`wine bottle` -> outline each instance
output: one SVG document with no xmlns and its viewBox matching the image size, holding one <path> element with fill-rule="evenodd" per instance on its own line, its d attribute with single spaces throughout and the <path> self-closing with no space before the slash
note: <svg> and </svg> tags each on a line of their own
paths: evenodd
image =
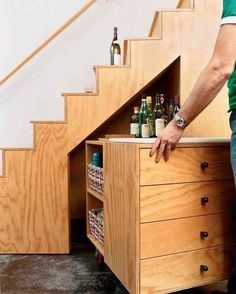
<svg viewBox="0 0 236 294">
<path fill-rule="evenodd" d="M 177 95 L 176 95 L 174 97 L 174 107 L 172 116 L 172 120 L 174 118 L 175 114 L 179 112 L 180 108 L 179 100 L 179 96 Z"/>
<path fill-rule="evenodd" d="M 155 132 L 154 129 L 155 129 L 154 122 L 154 115 L 152 107 L 152 98 L 151 96 L 147 96 L 146 99 L 147 103 L 148 115 L 148 120 L 150 127 L 150 137 L 154 137 Z"/>
<path fill-rule="evenodd" d="M 172 119 L 174 108 L 173 99 L 170 97 L 168 101 L 168 109 L 167 114 L 168 118 L 168 122 L 170 122 Z"/>
<path fill-rule="evenodd" d="M 150 136 L 150 125 L 148 119 L 148 112 L 146 99 L 146 95 L 144 93 L 142 96 L 142 102 L 139 114 L 139 120 L 140 130 L 140 134 L 142 138 L 149 138 Z"/>
<path fill-rule="evenodd" d="M 131 118 L 130 123 L 130 134 L 135 135 L 135 137 L 140 137 L 140 133 L 139 120 L 139 107 L 134 107 L 134 112 Z"/>
<path fill-rule="evenodd" d="M 120 65 L 121 63 L 121 50 L 120 46 L 118 42 L 117 27 L 114 27 L 114 35 L 112 43 L 110 47 L 110 53 L 111 61 L 110 59 L 111 65 Z"/>
<path fill-rule="evenodd" d="M 163 129 L 164 129 L 165 125 L 164 111 L 161 104 L 161 96 L 158 94 L 155 96 L 156 102 L 154 109 L 155 128 L 155 135 L 158 136 Z"/>
</svg>

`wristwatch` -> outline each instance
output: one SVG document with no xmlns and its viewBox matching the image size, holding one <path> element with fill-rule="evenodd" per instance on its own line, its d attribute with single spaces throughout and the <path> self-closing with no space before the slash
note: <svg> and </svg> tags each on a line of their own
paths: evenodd
<svg viewBox="0 0 236 294">
<path fill-rule="evenodd" d="M 179 116 L 179 113 L 176 113 L 174 117 L 175 121 L 177 125 L 178 126 L 183 129 L 188 125 L 187 121 L 183 118 Z"/>
</svg>

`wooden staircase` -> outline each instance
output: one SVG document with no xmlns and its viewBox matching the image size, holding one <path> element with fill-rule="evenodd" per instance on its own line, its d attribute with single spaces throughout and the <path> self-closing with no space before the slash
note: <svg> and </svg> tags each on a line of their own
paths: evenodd
<svg viewBox="0 0 236 294">
<path fill-rule="evenodd" d="M 69 218 L 70 214 L 69 201 L 73 209 L 80 209 L 82 217 L 84 208 L 84 151 L 83 144 L 84 140 L 122 109 L 148 85 L 160 78 L 163 74 L 176 60 L 180 60 L 181 71 L 180 79 L 182 103 L 187 96 L 197 76 L 209 58 L 209 54 L 213 48 L 221 6 L 221 0 L 197 0 L 195 4 L 192 0 L 180 0 L 178 9 L 171 11 L 161 11 L 155 13 L 149 37 L 141 39 L 129 39 L 124 41 L 124 66 L 95 66 L 94 70 L 96 75 L 97 85 L 96 93 L 89 94 L 83 93 L 64 93 L 65 105 L 65 122 L 33 122 L 34 128 L 34 149 L 2 149 L 4 160 L 4 173 L 0 180 L 0 252 L 5 253 L 68 253 L 70 248 L 69 235 Z M 187 135 L 195 136 L 200 132 L 202 136 L 209 134 L 215 135 L 213 128 L 222 127 L 221 120 L 206 130 L 205 124 L 209 119 L 209 112 L 201 117 L 201 123 L 198 121 L 189 128 Z M 227 102 L 222 106 L 222 101 L 217 101 L 215 107 L 215 113 L 222 113 L 222 108 L 226 108 Z M 204 28 L 208 23 L 213 23 L 214 27 Z M 210 45 L 206 48 L 203 44 L 208 40 Z M 194 39 L 198 40 L 195 48 Z M 203 35 L 202 28 L 206 29 Z M 194 38 L 190 37 L 194 33 Z"/>
</svg>

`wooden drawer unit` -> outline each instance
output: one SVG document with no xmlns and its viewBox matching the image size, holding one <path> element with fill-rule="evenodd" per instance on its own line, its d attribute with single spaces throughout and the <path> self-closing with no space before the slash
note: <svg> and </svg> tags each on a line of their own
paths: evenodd
<svg viewBox="0 0 236 294">
<path fill-rule="evenodd" d="M 156 186 L 146 186 L 140 188 L 140 215 L 141 223 L 148 222 L 193 216 L 203 215 L 216 213 L 231 209 L 233 196 L 235 192 L 235 186 L 232 180 L 227 181 L 220 181 L 191 183 L 162 185 L 157 188 Z"/>
<path fill-rule="evenodd" d="M 175 220 L 154 222 L 152 223 L 141 224 L 141 234 L 140 238 L 141 244 L 141 259 L 150 258 L 170 254 L 193 250 L 225 244 L 228 244 L 233 241 L 232 234 L 234 230 L 230 211 L 225 213 L 217 214 L 196 217 L 176 219 Z"/>
<path fill-rule="evenodd" d="M 231 257 L 231 247 L 217 247 L 216 248 L 212 248 L 179 254 L 165 256 L 163 257 L 150 259 L 141 261 L 140 269 L 141 285 L 140 293 L 144 294 L 157 293 L 170 293 L 179 290 L 192 287 L 194 285 L 200 285 L 213 283 L 220 280 L 227 279 L 231 269 L 232 264 Z M 207 266 L 208 270 L 204 272 L 201 266 Z"/>
<path fill-rule="evenodd" d="M 193 144 L 179 144 L 177 149 L 172 153 L 169 162 L 162 160 L 157 165 L 149 155 L 151 145 L 132 143 L 117 143 L 103 142 L 104 166 L 104 258 L 105 262 L 124 285 L 130 294 L 169 293 L 221 280 L 228 277 L 231 266 L 231 246 L 234 242 L 233 234 L 234 230 L 231 217 L 231 204 L 235 190 L 229 157 L 229 143 Z M 200 270 L 201 265 L 205 267 Z"/>
<path fill-rule="evenodd" d="M 198 148 L 179 148 L 172 154 L 167 164 L 163 159 L 158 165 L 154 162 L 154 158 L 150 158 L 148 149 L 140 149 L 140 185 L 149 185 L 173 183 L 204 181 L 227 179 L 232 179 L 232 172 L 229 160 L 229 148 L 221 147 L 200 147 Z"/>
</svg>

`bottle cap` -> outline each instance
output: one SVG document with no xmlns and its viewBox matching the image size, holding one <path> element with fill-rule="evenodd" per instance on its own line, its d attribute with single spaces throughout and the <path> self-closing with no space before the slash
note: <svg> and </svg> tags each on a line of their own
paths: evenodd
<svg viewBox="0 0 236 294">
<path fill-rule="evenodd" d="M 135 106 L 134 108 L 134 112 L 139 112 L 139 107 Z"/>
</svg>

